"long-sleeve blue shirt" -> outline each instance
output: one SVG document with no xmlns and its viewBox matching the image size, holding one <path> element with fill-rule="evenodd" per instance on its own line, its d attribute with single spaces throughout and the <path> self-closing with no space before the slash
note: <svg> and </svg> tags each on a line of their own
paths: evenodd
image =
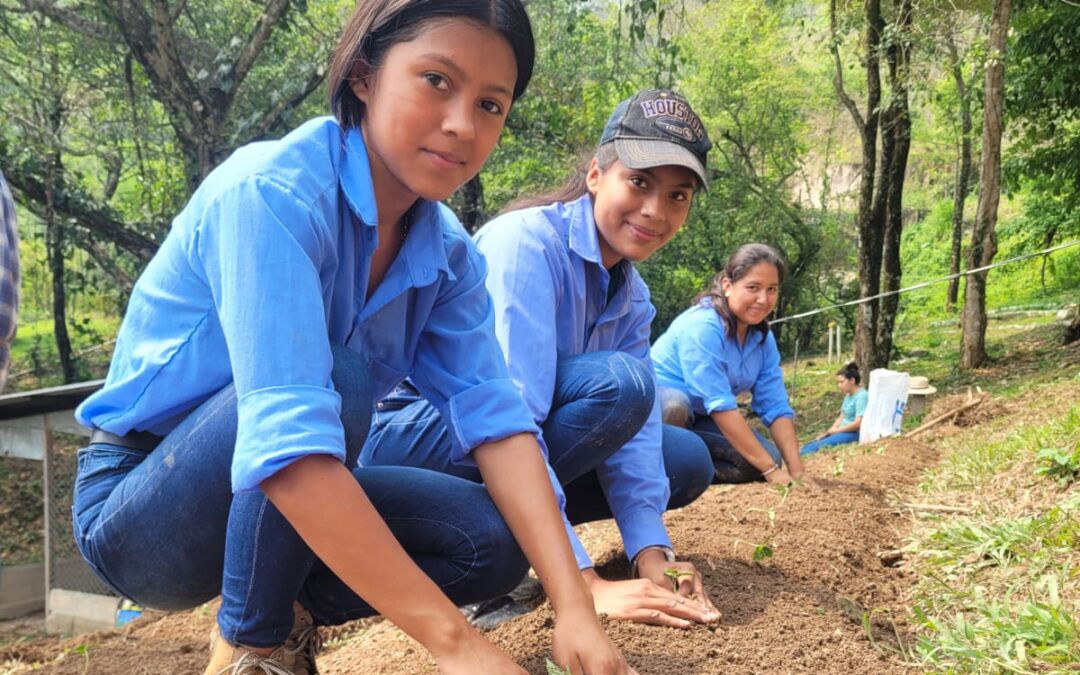
<svg viewBox="0 0 1080 675">
<path fill-rule="evenodd" d="M 536 425 L 544 423 L 551 409 L 559 358 L 590 352 L 615 349 L 649 364 L 649 326 L 655 313 L 646 284 L 628 260 L 619 263 L 622 282 L 608 302 L 609 271 L 603 266 L 591 199 L 586 195 L 576 200 L 508 213 L 488 223 L 476 236 L 477 244 L 486 257 L 490 268 L 487 285 L 495 305 L 495 332 L 504 351 L 512 380 L 521 389 Z M 638 434 L 597 468 L 598 477 L 623 538 L 626 553 L 631 559 L 646 545 L 671 545 L 662 518 L 670 493 L 661 448 L 662 430 L 658 405 Z M 567 528 L 580 568 L 593 565 L 572 529 Z M 557 479 L 553 481 L 562 504 L 564 500 Z"/>
<path fill-rule="evenodd" d="M 468 452 L 480 443 L 538 429 L 508 374 L 493 332 L 493 308 L 484 284 L 485 262 L 452 213 L 439 203 L 421 202 L 404 245 L 375 292 L 368 298 L 369 263 L 377 245 L 377 210 L 366 149 L 359 128 L 343 130 L 332 117 L 309 121 L 280 141 L 260 142 L 241 148 L 208 176 L 173 223 L 172 230 L 134 287 L 104 388 L 84 402 L 75 413 L 82 424 L 122 435 L 135 429 L 165 435 L 198 405 L 233 381 L 238 397 L 238 431 L 232 468 L 233 490 L 248 490 L 301 456 L 324 453 L 344 460 L 344 432 L 339 418 L 341 401 L 331 383 L 331 341 L 344 344 L 367 358 L 376 399 L 408 375 L 447 420 L 454 443 L 453 461 L 469 462 Z"/>
<path fill-rule="evenodd" d="M 752 393 L 751 407 L 768 427 L 779 417 L 794 417 L 783 382 L 779 353 L 773 334 L 749 330 L 742 346 L 736 336 L 728 336 L 724 323 L 713 307 L 708 297 L 679 315 L 654 345 L 651 353 L 658 384 L 683 391 L 689 398 L 696 415 L 737 409 L 736 397 L 747 390 Z"/>
</svg>

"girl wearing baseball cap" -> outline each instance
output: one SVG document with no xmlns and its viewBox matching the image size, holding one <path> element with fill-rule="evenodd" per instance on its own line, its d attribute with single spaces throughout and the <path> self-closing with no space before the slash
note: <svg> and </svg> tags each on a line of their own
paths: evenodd
<svg viewBox="0 0 1080 675">
<path fill-rule="evenodd" d="M 689 504 L 708 487 L 713 472 L 706 447 L 692 432 L 661 424 L 649 354 L 650 324 L 655 314 L 648 289 L 632 263 L 644 260 L 672 239 L 686 221 L 695 193 L 707 185 L 706 157 L 711 145 L 701 121 L 684 98 L 669 90 L 644 90 L 621 102 L 609 119 L 596 150 L 565 186 L 547 194 L 521 199 L 480 230 L 474 239 L 488 261 L 487 287 L 494 303 L 495 327 L 512 379 L 522 392 L 542 435 L 552 480 L 564 509 L 567 531 L 583 577 L 594 596 L 596 610 L 613 618 L 677 627 L 719 621 L 719 613 L 704 592 L 701 576 L 690 562 L 678 560 L 661 518 L 664 511 Z M 360 456 L 363 464 L 406 464 L 427 457 L 422 464 L 479 481 L 476 470 L 446 463 L 447 429 L 431 404 L 401 391 L 377 410 L 372 435 Z M 570 525 L 614 517 L 621 534 L 635 580 L 602 580 Z M 489 604 L 505 617 L 516 612 L 499 599 Z"/>
</svg>

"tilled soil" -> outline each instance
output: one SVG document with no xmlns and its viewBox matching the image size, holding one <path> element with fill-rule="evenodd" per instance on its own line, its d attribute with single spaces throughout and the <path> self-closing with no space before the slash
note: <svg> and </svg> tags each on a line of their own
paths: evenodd
<svg viewBox="0 0 1080 675">
<path fill-rule="evenodd" d="M 911 580 L 899 548 L 910 516 L 899 505 L 923 469 L 939 459 L 931 447 L 915 441 L 896 439 L 810 459 L 807 470 L 819 481 L 819 489 L 795 488 L 785 497 L 765 484 L 714 486 L 693 505 L 667 516 L 676 550 L 702 571 L 707 592 L 724 615 L 720 627 L 677 630 L 605 620 L 606 629 L 641 675 L 781 672 L 908 673 L 897 653 L 897 642 L 908 635 L 903 595 Z M 112 673 L 149 674 L 202 672 L 215 607 L 211 604 L 189 612 L 169 615 L 150 614 L 123 629 L 79 636 L 62 641 L 40 639 L 18 642 L 0 649 L 0 672 L 26 672 L 31 664 L 41 664 L 33 672 L 90 675 Z M 435 666 L 423 649 L 387 622 L 369 620 L 333 630 L 319 667 L 326 675 L 435 673 Z M 544 673 L 555 618 L 547 603 L 488 634 L 490 638 L 533 674 Z M 606 523 L 590 527 L 584 537 L 606 578 L 622 578 L 628 572 L 615 529 Z M 766 545 L 773 555 L 754 561 L 755 548 L 762 554 Z"/>
</svg>

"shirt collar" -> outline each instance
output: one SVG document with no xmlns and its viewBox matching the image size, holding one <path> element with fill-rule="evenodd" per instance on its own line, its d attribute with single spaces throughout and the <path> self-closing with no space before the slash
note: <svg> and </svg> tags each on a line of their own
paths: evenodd
<svg viewBox="0 0 1080 675">
<path fill-rule="evenodd" d="M 421 198 L 413 213 L 408 235 L 399 255 L 404 255 L 413 283 L 418 286 L 428 285 L 434 282 L 436 271 L 444 271 L 451 280 L 457 279 L 449 267 L 443 237 L 443 224 L 444 216 L 437 203 Z M 349 207 L 355 215 L 361 227 L 376 228 L 378 213 L 369 161 L 361 130 L 358 126 L 343 130 L 343 149 L 340 174 L 341 190 Z"/>
<path fill-rule="evenodd" d="M 590 194 L 587 193 L 565 205 L 570 209 L 569 228 L 569 248 L 584 259 L 602 266 L 602 258 L 599 243 L 599 236 L 594 218 L 593 205 Z"/>
</svg>

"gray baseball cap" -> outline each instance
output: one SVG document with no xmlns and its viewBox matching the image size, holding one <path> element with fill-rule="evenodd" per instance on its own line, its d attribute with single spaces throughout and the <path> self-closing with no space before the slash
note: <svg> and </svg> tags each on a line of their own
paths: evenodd
<svg viewBox="0 0 1080 675">
<path fill-rule="evenodd" d="M 651 89 L 638 92 L 618 105 L 606 124 L 601 137 L 600 145 L 612 142 L 620 161 L 632 169 L 642 169 L 668 165 L 683 166 L 693 171 L 699 178 L 703 187 L 708 188 L 706 157 L 712 145 L 701 119 L 692 109 L 686 99 L 673 91 L 664 89 Z"/>
</svg>

